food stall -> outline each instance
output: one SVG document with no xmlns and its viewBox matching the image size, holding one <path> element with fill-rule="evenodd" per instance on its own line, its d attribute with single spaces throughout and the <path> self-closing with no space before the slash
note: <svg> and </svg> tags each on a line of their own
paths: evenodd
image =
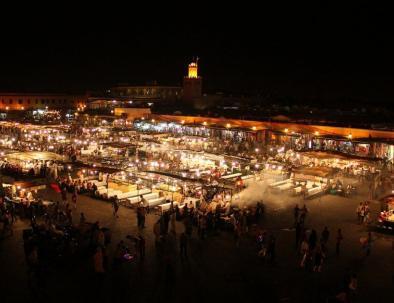
<svg viewBox="0 0 394 303">
<path fill-rule="evenodd" d="M 382 203 L 383 209 L 380 213 L 378 217 L 378 221 L 377 226 L 380 228 L 391 231 L 391 232 L 394 231 L 394 195 L 390 195 L 381 199 L 380 202 Z"/>
</svg>

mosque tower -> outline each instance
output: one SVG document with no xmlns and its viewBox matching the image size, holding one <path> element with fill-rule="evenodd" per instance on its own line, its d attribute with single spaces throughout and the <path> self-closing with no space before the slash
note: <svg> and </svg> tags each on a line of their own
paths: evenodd
<svg viewBox="0 0 394 303">
<path fill-rule="evenodd" d="M 198 57 L 195 61 L 191 62 L 188 66 L 188 75 L 184 77 L 183 84 L 183 97 L 184 101 L 190 102 L 196 99 L 201 98 L 202 94 L 202 79 L 198 74 Z"/>
</svg>

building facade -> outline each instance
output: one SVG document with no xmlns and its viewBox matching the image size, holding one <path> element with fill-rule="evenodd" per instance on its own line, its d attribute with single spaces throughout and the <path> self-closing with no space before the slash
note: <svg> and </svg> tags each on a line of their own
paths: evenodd
<svg viewBox="0 0 394 303">
<path fill-rule="evenodd" d="M 7 111 L 19 110 L 50 109 L 75 109 L 83 107 L 86 103 L 86 96 L 79 95 L 57 94 L 42 94 L 16 93 L 0 93 L 0 110 Z"/>
<path fill-rule="evenodd" d="M 155 82 L 147 85 L 137 85 L 139 86 L 122 84 L 114 86 L 107 90 L 105 94 L 94 94 L 89 98 L 88 105 L 89 109 L 112 109 L 118 107 L 137 107 L 135 106 L 145 107 L 150 106 L 155 103 L 162 102 L 176 102 L 180 101 L 191 102 L 202 97 L 202 79 L 198 74 L 198 61 L 188 64 L 188 75 L 183 78 L 183 86 L 169 86 L 159 85 Z"/>
<path fill-rule="evenodd" d="M 183 88 L 176 86 L 162 86 L 153 84 L 155 85 L 135 86 L 129 86 L 125 85 L 112 87 L 110 91 L 112 96 L 115 98 L 128 98 L 134 101 L 145 101 L 149 102 L 164 101 L 172 101 L 181 100 L 183 93 Z"/>
</svg>

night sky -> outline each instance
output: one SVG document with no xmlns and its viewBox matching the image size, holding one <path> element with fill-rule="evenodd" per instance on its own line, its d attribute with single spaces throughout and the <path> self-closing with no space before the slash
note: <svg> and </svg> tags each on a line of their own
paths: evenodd
<svg viewBox="0 0 394 303">
<path fill-rule="evenodd" d="M 186 72 L 186 66 L 194 55 L 200 57 L 200 72 L 204 79 L 204 89 L 208 91 L 218 90 L 248 93 L 273 94 L 281 96 L 293 96 L 300 99 L 307 97 L 331 99 L 344 96 L 369 100 L 391 100 L 394 96 L 393 84 L 394 58 L 393 35 L 389 13 L 386 9 L 361 5 L 345 9 L 341 7 L 323 7 L 293 10 L 249 9 L 230 14 L 205 14 L 200 10 L 189 18 L 167 16 L 158 20 L 143 10 L 143 18 L 134 18 L 132 13 L 107 17 L 97 14 L 52 16 L 47 19 L 21 17 L 19 21 L 1 27 L 2 43 L 0 50 L 0 91 L 46 91 L 73 92 L 104 88 L 117 83 L 143 84 L 154 79 L 163 84 L 179 85 Z"/>
</svg>

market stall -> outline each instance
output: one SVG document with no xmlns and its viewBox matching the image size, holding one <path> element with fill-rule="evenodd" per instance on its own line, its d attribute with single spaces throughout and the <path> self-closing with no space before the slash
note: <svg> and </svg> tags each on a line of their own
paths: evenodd
<svg viewBox="0 0 394 303">
<path fill-rule="evenodd" d="M 380 200 L 383 206 L 383 210 L 380 213 L 378 217 L 378 222 L 377 226 L 380 228 L 392 231 L 394 230 L 394 195 L 390 195 L 385 197 Z"/>
</svg>

